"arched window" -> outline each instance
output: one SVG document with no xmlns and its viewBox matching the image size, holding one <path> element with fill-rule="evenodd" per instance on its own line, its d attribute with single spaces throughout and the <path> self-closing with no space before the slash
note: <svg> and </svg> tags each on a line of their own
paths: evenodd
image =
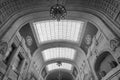
<svg viewBox="0 0 120 80">
<path fill-rule="evenodd" d="M 102 53 L 97 57 L 95 64 L 95 70 L 96 74 L 98 77 L 98 79 L 101 79 L 103 77 L 110 71 L 118 65 L 114 58 L 113 57 L 110 52 L 106 51 Z"/>
</svg>

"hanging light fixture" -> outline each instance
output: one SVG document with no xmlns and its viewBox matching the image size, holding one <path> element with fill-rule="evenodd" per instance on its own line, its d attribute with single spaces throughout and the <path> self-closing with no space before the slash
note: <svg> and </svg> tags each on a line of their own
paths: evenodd
<svg viewBox="0 0 120 80">
<path fill-rule="evenodd" d="M 57 0 L 57 4 L 53 5 L 50 9 L 50 13 L 51 17 L 57 20 L 57 21 L 61 21 L 59 20 L 64 19 L 67 14 L 67 12 L 64 6 L 63 5 L 58 3 L 58 0 Z"/>
<path fill-rule="evenodd" d="M 59 73 L 57 78 L 58 80 L 62 80 L 62 76 L 61 75 L 60 70 L 59 68 Z M 57 61 L 57 64 L 59 67 L 62 66 L 62 62 L 61 61 Z"/>
</svg>

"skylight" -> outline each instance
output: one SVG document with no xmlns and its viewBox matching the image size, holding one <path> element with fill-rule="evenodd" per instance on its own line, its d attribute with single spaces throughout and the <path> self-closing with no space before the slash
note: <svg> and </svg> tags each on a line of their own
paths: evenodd
<svg viewBox="0 0 120 80">
<path fill-rule="evenodd" d="M 48 41 L 59 40 L 65 40 L 74 42 L 78 42 L 79 41 L 79 37 L 81 33 L 84 22 L 80 21 L 70 20 L 62 20 L 58 22 L 55 20 L 50 20 L 46 21 L 34 22 L 33 24 L 35 31 L 36 34 L 39 42 L 40 43 Z"/>
<path fill-rule="evenodd" d="M 74 58 L 76 50 L 75 52 L 75 50 L 71 48 L 61 47 L 56 47 L 54 48 L 50 48 L 43 51 L 42 52 L 43 57 L 45 61 L 52 60 L 53 59 L 62 58 L 63 60 L 63 58 L 71 60 L 75 59 Z"/>
<path fill-rule="evenodd" d="M 57 63 L 54 63 L 50 64 L 46 66 L 48 71 L 49 71 L 57 69 L 62 69 L 71 70 L 72 69 L 72 65 L 68 63 L 62 63 L 62 65 L 60 66 L 57 65 Z"/>
</svg>

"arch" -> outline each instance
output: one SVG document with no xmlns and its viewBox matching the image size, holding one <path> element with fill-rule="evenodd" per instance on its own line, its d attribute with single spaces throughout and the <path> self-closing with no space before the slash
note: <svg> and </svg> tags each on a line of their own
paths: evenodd
<svg viewBox="0 0 120 80">
<path fill-rule="evenodd" d="M 52 64 L 57 62 L 60 61 L 63 63 L 71 64 L 72 66 L 76 67 L 77 71 L 79 70 L 77 64 L 73 61 L 62 59 L 53 59 L 55 60 L 48 61 L 44 63 L 43 64 L 41 68 L 41 72 L 46 66 L 47 65 Z M 51 71 L 50 70 L 50 72 L 51 72 Z"/>
<path fill-rule="evenodd" d="M 49 17 L 49 14 L 47 10 L 43 11 L 44 12 L 39 12 L 40 10 L 44 10 L 42 9 L 38 9 L 36 8 L 35 12 L 32 7 L 30 11 L 30 7 L 29 10 L 25 10 L 25 9 L 19 13 L 20 12 L 15 12 L 20 14 L 15 14 L 15 16 L 11 16 L 9 20 L 9 22 L 8 20 L 4 26 L 6 27 L 0 29 L 1 35 L 0 33 L 0 38 L 4 38 L 4 36 L 2 35 L 6 34 L 7 31 L 11 29 L 11 28 L 15 30 L 15 31 L 10 34 L 10 38 L 13 37 L 14 37 L 14 35 L 20 28 L 24 24 L 27 22 L 35 22 L 33 21 L 38 20 L 51 19 L 46 17 Z M 80 18 L 81 18 L 86 21 L 87 21 L 91 20 L 89 21 L 93 23 L 98 26 L 97 27 L 99 26 L 100 29 L 103 30 L 104 34 L 108 33 L 106 32 L 101 28 L 109 29 L 107 28 L 111 29 L 110 30 L 119 36 L 120 36 L 117 31 L 119 31 L 114 27 L 116 27 L 109 19 L 108 17 L 104 17 L 106 16 L 98 12 L 93 10 L 89 10 L 89 9 L 84 11 L 81 9 L 85 9 L 84 8 L 78 7 L 77 11 L 71 11 L 73 10 L 68 11 L 68 14 L 67 19 L 76 19 L 80 20 Z M 7 42 L 9 42 L 10 39 L 9 38 Z M 105 9 L 106 13 L 108 12 Z M 10 10 L 6 10 L 4 11 L 8 11 Z M 92 7 L 91 5 L 90 9 Z M 114 12 L 113 12 L 111 13 L 116 13 Z M 40 8 L 39 6 L 38 8 Z M 42 17 L 41 15 L 42 13 Z M 114 18 L 116 18 L 115 16 Z M 107 23 L 107 27 L 106 25 Z M 9 34 L 8 32 L 7 34 Z M 79 48 L 78 46 L 77 48 Z M 108 24 L 109 23 L 111 24 Z M 115 32 L 116 30 L 116 33 Z"/>
<path fill-rule="evenodd" d="M 22 11 L 18 14 L 17 14 L 10 18 L 8 22 L 7 21 L 3 28 L 0 29 L 1 35 L 0 33 L 0 38 L 4 37 L 4 36 L 8 30 L 10 30 L 14 25 L 14 30 L 16 30 L 16 31 L 20 29 L 20 27 L 21 27 L 25 24 L 29 22 L 31 23 L 32 22 L 44 20 L 48 20 L 52 18 L 49 17 L 49 13 L 48 11 L 44 11 L 40 12 L 36 11 L 36 8 L 35 10 L 31 9 L 33 10 L 28 10 Z M 106 34 L 105 29 L 108 29 L 108 27 L 111 31 L 111 28 L 115 28 L 115 25 L 110 22 L 110 20 L 109 20 L 102 16 L 105 16 L 103 15 L 98 12 L 94 12 L 94 11 L 93 9 L 94 14 L 90 13 L 92 11 L 88 10 L 90 12 L 86 12 L 80 11 L 82 12 L 78 11 L 68 11 L 68 16 L 67 14 L 66 19 L 71 19 L 75 20 L 88 21 L 92 22 L 97 28 L 99 25 L 99 29 L 103 30 L 104 34 Z M 11 36 L 15 33 L 13 32 L 10 34 L 9 35 Z M 110 24 L 109 26 L 106 26 L 107 23 L 107 25 Z M 96 14 L 100 14 L 99 16 Z M 113 31 L 112 31 L 113 33 L 115 32 Z M 103 19 L 100 18 L 105 18 Z M 103 28 L 104 26 L 104 30 Z"/>
<path fill-rule="evenodd" d="M 99 68 L 101 62 L 109 55 L 112 55 L 108 52 L 106 51 L 102 53 L 97 57 L 97 59 L 95 63 L 95 71 L 97 72 Z"/>
<path fill-rule="evenodd" d="M 60 73 L 61 71 L 62 80 L 65 80 L 63 79 L 68 80 L 74 80 L 74 78 L 71 73 L 64 70 L 61 70 Z M 55 79 L 59 80 L 56 78 L 59 74 L 59 71 L 56 70 L 54 71 L 53 71 L 49 74 L 47 75 L 46 80 L 54 80 L 54 79 L 57 80 Z M 53 79 L 51 79 L 51 78 L 52 78 Z"/>
<path fill-rule="evenodd" d="M 24 16 L 18 15 L 20 16 L 22 17 L 18 17 L 18 19 L 13 23 L 11 24 L 13 25 L 7 26 L 4 27 L 8 28 L 6 27 L 11 27 L 11 29 L 7 32 L 5 36 L 1 35 L 3 36 L 3 39 L 9 35 L 9 38 L 14 37 L 15 33 L 25 24 L 27 23 L 31 23 L 39 20 L 45 20 L 49 19 L 48 15 L 49 15 L 48 11 L 42 11 L 44 12 L 40 12 L 30 13 L 26 15 L 22 15 Z M 107 35 L 106 31 L 103 30 L 107 29 L 109 29 L 107 27 L 101 19 L 95 15 L 91 14 L 87 12 L 72 11 L 68 11 L 68 16 L 65 18 L 68 19 L 81 20 L 87 22 L 88 19 L 90 22 L 91 22 L 97 27 L 101 30 L 101 29 L 104 31 L 101 31 L 105 33 L 103 34 L 106 34 L 107 37 Z M 9 40 L 6 42 L 9 42 L 10 39 L 6 39 Z M 11 31 L 11 33 L 8 32 Z M 112 32 L 111 35 L 113 35 Z M 5 30 L 0 30 L 3 31 Z M 104 29 L 103 28 L 104 26 Z M 12 31 L 13 30 L 15 31 Z"/>
<path fill-rule="evenodd" d="M 114 58 L 109 51 L 105 51 L 103 52 L 98 56 L 97 57 L 96 61 L 95 62 L 94 69 L 96 73 L 96 74 L 98 77 L 98 79 L 100 79 L 105 76 L 108 72 L 112 70 L 112 69 L 113 68 L 115 67 L 117 66 L 117 63 Z M 103 65 L 104 64 L 104 66 L 106 66 L 108 68 L 110 67 L 108 66 L 112 67 L 112 68 L 111 69 L 104 71 L 104 68 L 102 72 L 101 68 Z M 113 63 L 113 67 L 111 66 L 112 65 L 106 65 L 107 63 L 110 64 L 112 61 Z M 105 64 L 104 63 L 106 62 L 106 64 Z M 110 57 L 110 61 L 109 59 Z M 108 60 L 109 61 L 107 61 L 107 60 Z"/>
<path fill-rule="evenodd" d="M 83 0 L 78 1 L 80 2 L 73 1 L 68 3 L 71 4 L 66 6 L 68 11 L 73 11 L 73 9 L 76 11 L 80 11 L 88 13 L 91 13 L 95 15 L 100 18 L 102 18 L 100 19 L 106 22 L 107 21 L 109 22 L 109 26 L 108 27 L 111 25 L 111 29 L 112 29 L 114 33 L 114 30 L 118 31 L 118 33 L 120 32 L 116 29 L 120 26 L 118 24 L 117 21 L 114 21 L 118 16 L 119 12 L 119 1 L 114 0 L 106 1 L 96 1 L 92 0 L 88 1 L 90 0 L 85 1 Z M 48 11 L 48 7 L 49 1 L 48 4 L 44 5 L 40 0 L 34 0 L 36 1 L 31 0 L 27 1 L 27 0 L 26 1 L 22 0 L 12 1 L 7 1 L 7 0 L 2 3 L 1 4 L 3 11 L 2 9 L 1 13 L 7 13 L 4 15 L 5 14 L 0 14 L 1 17 L 0 22 L 1 26 L 0 28 L 2 27 L 3 29 L 3 25 L 5 26 L 9 26 L 12 24 L 7 25 L 5 24 L 10 23 L 11 23 L 12 20 L 12 22 L 13 24 L 14 20 L 15 19 L 17 19 L 16 20 L 24 15 L 31 13 L 34 13 L 40 11 Z M 116 24 L 117 25 L 119 26 L 115 26 L 111 22 L 113 20 Z M 4 28 L 4 29 L 0 31 L 4 32 L 5 30 L 5 29 L 9 30 L 6 28 Z M 113 9 L 111 9 L 111 5 L 112 6 L 116 7 Z M 109 2 L 109 5 L 105 5 L 103 4 L 108 4 Z M 113 25 L 114 27 L 118 27 L 117 28 L 113 28 Z M 12 5 L 14 7 L 9 7 Z M 72 4 L 72 7 L 70 6 Z M 18 18 L 15 18 L 16 16 Z M 47 17 L 49 17 L 48 15 Z M 9 20 L 10 18 L 11 20 Z M 3 35 L 2 33 L 1 35 Z M 119 36 L 119 34 L 117 35 Z M 104 7 L 101 7 L 102 6 Z"/>
<path fill-rule="evenodd" d="M 15 21 L 9 26 L 5 26 L 5 29 L 9 28 L 7 27 L 11 28 L 9 30 L 3 38 L 7 37 L 9 35 L 9 38 L 7 42 L 9 42 L 10 38 L 13 38 L 18 30 L 25 24 L 27 23 L 31 23 L 35 21 L 41 20 L 45 20 L 49 19 L 48 15 L 49 15 L 48 11 L 44 11 L 42 12 L 38 12 L 30 13 L 26 15 L 24 15 L 21 13 L 23 16 L 19 15 L 19 17 L 17 17 L 17 19 L 12 18 L 17 21 Z M 93 23 L 97 27 L 101 30 L 103 30 L 104 34 L 108 35 L 107 34 L 107 33 L 108 32 L 104 31 L 105 29 L 109 30 L 109 29 L 105 24 L 102 19 L 97 16 L 87 12 L 73 11 L 68 11 L 68 16 L 65 18 L 67 19 L 82 20 L 87 22 L 88 21 Z M 48 45 L 47 43 L 45 44 L 40 45 L 38 49 L 36 50 L 34 54 L 37 54 L 40 52 L 37 53 L 37 51 L 39 51 L 41 49 L 40 46 L 43 46 L 42 48 L 46 48 L 50 47 L 52 43 L 49 44 L 49 46 Z M 75 48 L 75 47 L 80 51 L 83 53 L 84 53 L 79 47 L 79 45 L 74 44 L 74 46 L 70 43 L 71 46 Z M 61 45 L 61 43 L 57 42 L 53 42 L 56 43 L 54 46 L 56 46 L 56 44 L 58 44 L 57 46 L 59 46 L 60 43 Z M 11 29 L 15 30 L 13 32 L 9 34 L 9 31 L 13 30 Z M 64 42 L 62 42 L 62 45 L 63 46 L 65 46 Z M 48 46 L 49 47 L 44 47 L 43 45 L 44 45 Z M 109 34 L 113 35 L 112 33 Z M 5 31 L 4 29 L 3 31 Z M 1 37 L 1 33 L 0 35 Z"/>
</svg>

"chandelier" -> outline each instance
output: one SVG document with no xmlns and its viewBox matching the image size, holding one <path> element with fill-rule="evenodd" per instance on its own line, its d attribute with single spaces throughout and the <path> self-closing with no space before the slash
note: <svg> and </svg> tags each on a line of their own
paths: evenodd
<svg viewBox="0 0 120 80">
<path fill-rule="evenodd" d="M 50 9 L 50 13 L 51 17 L 57 20 L 57 21 L 61 21 L 59 20 L 64 19 L 67 14 L 67 12 L 64 6 L 63 5 L 58 3 L 58 0 L 57 0 L 57 4 L 53 5 Z"/>
<path fill-rule="evenodd" d="M 57 78 L 58 80 L 62 80 L 62 76 L 61 75 L 60 70 L 59 68 L 59 73 Z M 61 61 L 57 61 L 57 64 L 59 67 L 62 66 L 62 62 Z"/>
</svg>

